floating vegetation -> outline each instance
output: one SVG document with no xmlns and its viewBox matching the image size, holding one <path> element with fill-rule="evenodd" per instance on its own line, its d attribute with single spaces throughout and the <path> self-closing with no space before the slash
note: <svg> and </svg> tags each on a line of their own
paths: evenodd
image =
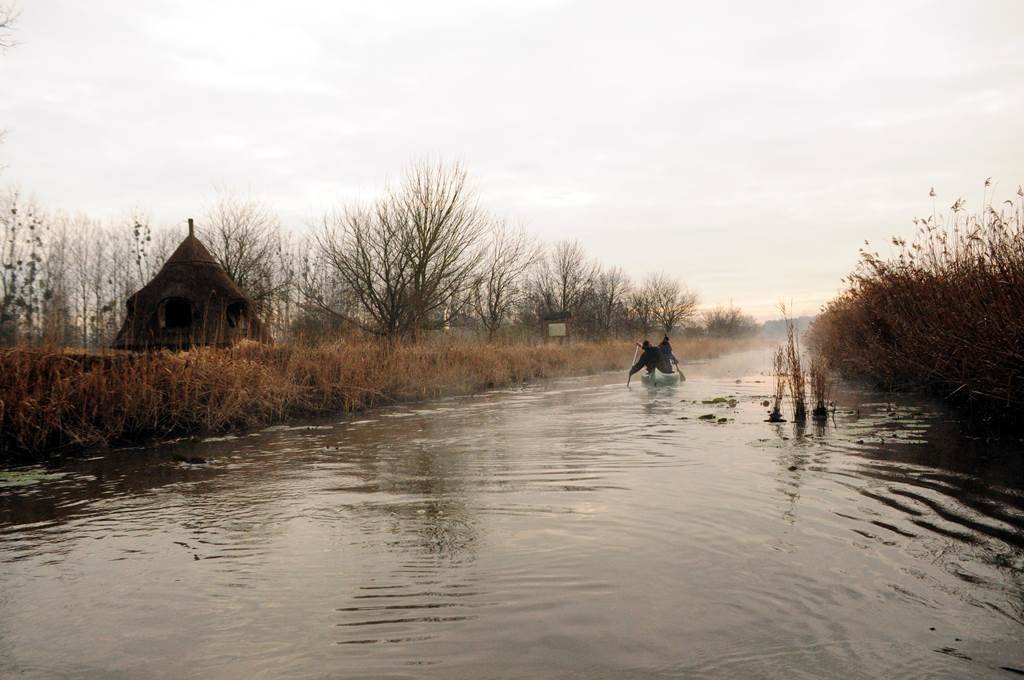
<svg viewBox="0 0 1024 680">
<path fill-rule="evenodd" d="M 37 467 L 12 470 L 0 470 L 0 488 L 24 486 L 32 485 L 44 481 L 54 480 L 63 478 L 67 474 L 60 472 L 50 472 L 45 468 Z"/>
</svg>

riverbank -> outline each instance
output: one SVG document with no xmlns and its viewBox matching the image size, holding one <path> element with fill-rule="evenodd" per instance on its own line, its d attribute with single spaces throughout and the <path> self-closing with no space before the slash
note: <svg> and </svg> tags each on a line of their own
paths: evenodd
<svg viewBox="0 0 1024 680">
<path fill-rule="evenodd" d="M 276 423 L 298 416 L 332 412 L 350 413 L 381 405 L 477 391 L 531 380 L 627 368 L 634 349 L 625 341 L 614 341 L 537 345 L 483 345 L 475 342 L 423 343 L 386 349 L 368 340 L 312 346 L 245 344 L 226 349 L 204 348 L 183 352 L 81 354 L 58 350 L 16 349 L 0 351 L 0 463 L 40 460 L 84 450 L 192 435 L 222 433 Z M 676 353 L 685 360 L 708 358 L 750 345 L 743 341 L 696 339 L 677 341 Z"/>
</svg>

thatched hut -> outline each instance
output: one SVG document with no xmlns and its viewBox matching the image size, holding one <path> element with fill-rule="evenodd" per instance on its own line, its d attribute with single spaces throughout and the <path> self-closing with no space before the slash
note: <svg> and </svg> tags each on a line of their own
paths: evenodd
<svg viewBox="0 0 1024 680">
<path fill-rule="evenodd" d="M 189 233 L 152 280 L 128 299 L 125 321 L 113 344 L 113 348 L 136 350 L 165 348 L 182 349 L 200 345 L 226 346 L 243 339 L 270 342 L 269 333 L 255 314 L 254 303 L 231 279 L 194 233 L 193 219 L 188 219 Z"/>
</svg>

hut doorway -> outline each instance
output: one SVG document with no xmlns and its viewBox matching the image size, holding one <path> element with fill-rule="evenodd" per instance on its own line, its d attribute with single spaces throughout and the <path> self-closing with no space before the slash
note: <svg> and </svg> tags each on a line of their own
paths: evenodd
<svg viewBox="0 0 1024 680">
<path fill-rule="evenodd" d="M 192 323 L 192 312 L 191 303 L 187 300 L 183 298 L 170 298 L 165 300 L 162 306 L 162 327 L 166 329 L 187 329 L 191 327 Z"/>
<path fill-rule="evenodd" d="M 228 323 L 231 328 L 247 328 L 246 315 L 246 304 L 242 301 L 237 301 L 230 304 L 227 308 L 227 319 Z"/>
</svg>

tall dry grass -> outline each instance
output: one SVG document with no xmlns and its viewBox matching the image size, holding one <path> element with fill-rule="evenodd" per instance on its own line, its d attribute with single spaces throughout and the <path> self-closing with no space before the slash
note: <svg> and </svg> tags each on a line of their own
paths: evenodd
<svg viewBox="0 0 1024 680">
<path fill-rule="evenodd" d="M 787 378 L 787 358 L 785 348 L 780 345 L 775 351 L 773 355 L 773 368 L 772 373 L 774 380 L 773 396 L 769 413 L 769 422 L 784 422 L 784 418 L 781 410 L 782 403 L 785 393 Z"/>
<path fill-rule="evenodd" d="M 302 414 L 357 411 L 379 405 L 473 391 L 541 378 L 627 368 L 633 347 L 624 341 L 536 345 L 483 345 L 476 343 L 425 343 L 387 348 L 371 341 L 357 341 L 315 346 L 242 344 L 228 349 L 202 348 L 186 352 L 78 354 L 57 350 L 17 349 L 0 351 L 0 462 L 21 458 L 41 458 L 64 451 L 201 433 L 216 433 L 269 424 Z M 735 348 L 730 342 L 702 339 L 678 343 L 677 353 L 685 359 L 706 358 Z"/>
<path fill-rule="evenodd" d="M 799 337 L 796 331 L 794 322 L 789 318 L 783 306 L 783 316 L 786 322 L 787 338 L 783 348 L 793 411 L 794 421 L 800 423 L 805 422 L 807 417 L 807 380 L 802 363 L 802 355 L 799 342 Z"/>
<path fill-rule="evenodd" d="M 826 420 L 829 414 L 829 406 L 833 385 L 831 371 L 826 360 L 823 356 L 816 354 L 811 358 L 809 373 L 809 381 L 811 388 L 813 406 L 812 415 L 816 420 Z"/>
<path fill-rule="evenodd" d="M 980 412 L 1018 414 L 1024 403 L 1024 192 L 1018 188 L 1017 201 L 1004 201 L 999 210 L 988 204 L 980 215 L 968 215 L 959 198 L 944 221 L 934 216 L 914 222 L 920 227 L 913 242 L 893 238 L 894 254 L 887 258 L 863 250 L 860 266 L 848 279 L 848 289 L 828 305 L 811 329 L 811 343 L 830 363 L 846 375 L 865 378 L 887 387 L 907 386 L 932 390 L 945 397 L 967 400 L 983 407 Z"/>
</svg>

